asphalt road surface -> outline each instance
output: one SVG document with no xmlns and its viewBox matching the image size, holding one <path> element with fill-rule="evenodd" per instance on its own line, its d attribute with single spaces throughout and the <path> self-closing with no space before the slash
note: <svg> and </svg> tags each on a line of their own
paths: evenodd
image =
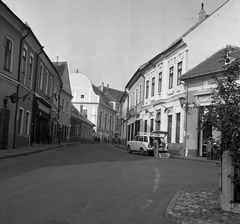
<svg viewBox="0 0 240 224">
<path fill-rule="evenodd" d="M 0 224 L 142 224 L 171 224 L 172 222 L 166 219 L 166 208 L 178 190 L 197 188 L 218 188 L 219 168 L 214 164 L 176 159 L 162 159 L 149 156 L 142 156 L 138 153 L 128 154 L 126 150 L 114 146 L 110 144 L 78 144 L 72 146 L 57 148 L 52 150 L 26 156 L 0 160 Z"/>
</svg>

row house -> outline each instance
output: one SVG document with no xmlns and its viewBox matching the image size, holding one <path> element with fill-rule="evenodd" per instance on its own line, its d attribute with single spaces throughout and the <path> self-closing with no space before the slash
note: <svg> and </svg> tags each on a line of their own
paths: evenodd
<svg viewBox="0 0 240 224">
<path fill-rule="evenodd" d="M 0 2 L 0 52 L 0 101 L 0 148 L 3 149 L 10 147 L 13 147 L 13 144 L 15 136 L 15 124 L 16 104 L 16 99 L 15 95 L 17 91 L 19 72 L 19 58 L 21 41 L 22 35 L 23 37 L 22 30 L 27 30 L 27 26 L 20 21 L 9 9 L 6 5 Z"/>
<path fill-rule="evenodd" d="M 113 105 L 109 103 L 109 99 L 108 99 L 103 91 L 96 86 L 92 84 L 90 80 L 84 75 L 79 73 L 71 73 L 70 76 L 71 88 L 73 96 L 72 103 L 78 110 L 84 114 L 86 118 L 90 120 L 95 126 L 94 129 L 93 138 L 100 138 L 100 142 L 111 142 L 113 141 L 116 128 L 116 110 L 113 109 Z"/>
<path fill-rule="evenodd" d="M 145 126 L 145 121 L 142 116 L 142 108 L 144 104 L 144 77 L 142 74 L 144 68 L 145 68 L 146 64 L 144 64 L 138 69 L 129 81 L 126 86 L 126 91 L 129 97 L 127 98 L 129 98 L 126 102 L 128 103 L 127 108 L 128 106 L 128 113 L 126 117 L 127 121 L 126 123 L 127 127 L 126 133 L 127 137 L 127 139 L 133 139 L 133 137 L 138 133 L 136 132 L 142 131 L 144 124 Z"/>
<path fill-rule="evenodd" d="M 98 87 L 108 100 L 108 102 L 111 106 L 116 112 L 116 116 L 115 131 L 113 134 L 114 134 L 114 142 L 116 143 L 120 143 L 121 129 L 121 106 L 120 101 L 123 94 L 123 92 L 119 90 L 114 89 L 109 87 L 109 83 L 105 86 L 104 87 L 104 82 L 102 82 L 101 86 Z"/>
<path fill-rule="evenodd" d="M 208 16 L 202 3 L 199 13 L 198 22 L 169 46 L 164 50 L 139 68 L 137 73 L 135 73 L 125 88 L 128 94 L 128 109 L 122 117 L 127 116 L 127 126 L 128 133 L 126 136 L 128 140 L 132 139 L 137 131 L 149 132 L 156 129 L 157 130 L 168 131 L 167 140 L 170 152 L 176 154 L 191 156 L 196 156 L 196 150 L 192 148 L 188 148 L 187 142 L 192 138 L 192 134 L 185 128 L 186 124 L 191 125 L 187 120 L 186 112 L 181 106 L 179 99 L 187 96 L 188 92 L 188 85 L 179 79 L 182 75 L 190 70 L 220 49 L 228 45 L 239 46 L 240 39 L 236 37 L 240 35 L 239 25 L 240 17 L 240 2 L 236 0 L 228 0 Z M 141 88 L 142 102 L 136 100 L 136 92 L 139 100 L 139 88 L 141 82 Z"/>
<path fill-rule="evenodd" d="M 29 145 L 35 143 L 50 143 L 58 138 L 58 120 L 54 118 L 59 115 L 59 106 L 60 92 L 63 84 L 60 76 L 30 27 L 22 22 L 1 0 L 0 5 L 0 24 L 1 28 L 0 35 L 0 46 L 2 54 L 0 62 L 0 107 L 1 111 L 0 118 L 0 148 L 16 148 Z"/>
<path fill-rule="evenodd" d="M 224 67 L 233 61 L 240 58 L 240 48 L 229 46 L 224 47 L 226 48 L 221 49 L 211 56 L 199 64 L 189 71 L 184 74 L 180 79 L 186 83 L 188 87 L 188 92 L 187 97 L 183 103 L 183 108 L 188 111 L 186 112 L 187 120 L 186 130 L 189 134 L 189 137 L 186 142 L 186 148 L 193 150 L 196 156 L 206 156 L 207 152 L 206 148 L 208 137 L 211 136 L 216 140 L 220 135 L 219 131 L 215 130 L 211 124 L 211 120 L 203 129 L 203 115 L 211 111 L 211 94 L 214 89 L 216 85 L 214 83 L 216 77 L 222 78 L 224 75 Z"/>
<path fill-rule="evenodd" d="M 120 100 L 120 126 L 121 130 L 120 133 L 121 144 L 125 145 L 127 144 L 128 134 L 127 130 L 128 126 L 128 117 L 127 117 L 129 109 L 128 110 L 129 104 L 128 91 L 125 91 L 122 96 Z"/>
<path fill-rule="evenodd" d="M 53 63 L 59 74 L 63 83 L 63 87 L 61 91 L 61 95 L 59 117 L 59 123 L 61 132 L 60 135 L 60 141 L 65 141 L 63 142 L 70 140 L 71 117 L 71 104 L 72 96 L 70 82 L 68 67 L 67 62 L 53 62 Z"/>
<path fill-rule="evenodd" d="M 93 133 L 93 129 L 95 125 L 89 120 L 86 118 L 84 114 L 80 111 L 73 105 L 71 105 L 71 122 L 70 137 L 71 141 L 82 142 L 91 142 L 92 140 Z"/>
</svg>

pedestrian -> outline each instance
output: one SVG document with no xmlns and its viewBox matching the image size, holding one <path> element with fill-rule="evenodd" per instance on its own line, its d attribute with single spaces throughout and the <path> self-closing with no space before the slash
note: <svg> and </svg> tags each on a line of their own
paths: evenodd
<svg viewBox="0 0 240 224">
<path fill-rule="evenodd" d="M 159 142 L 157 138 L 155 137 L 153 141 L 154 155 L 154 157 L 158 157 L 159 147 Z"/>
<path fill-rule="evenodd" d="M 100 137 L 98 137 L 98 143 L 100 143 Z"/>
<path fill-rule="evenodd" d="M 206 145 L 207 155 L 207 160 L 212 160 L 212 155 L 213 145 L 213 141 L 212 137 L 209 137 L 207 141 L 207 147 Z"/>
</svg>

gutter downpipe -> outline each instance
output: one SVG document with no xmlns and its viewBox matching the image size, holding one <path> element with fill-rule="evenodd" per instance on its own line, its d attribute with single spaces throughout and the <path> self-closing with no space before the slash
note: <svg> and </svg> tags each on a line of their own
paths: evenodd
<svg viewBox="0 0 240 224">
<path fill-rule="evenodd" d="M 21 58 L 22 54 L 22 44 L 24 39 L 30 34 L 30 30 L 29 30 L 30 28 L 25 25 L 26 31 L 27 29 L 27 34 L 21 38 L 20 43 L 19 61 L 18 70 L 18 78 L 17 82 L 18 80 L 17 89 L 17 95 L 18 99 L 16 103 L 15 111 L 14 124 L 14 129 L 13 144 L 13 148 L 15 148 L 16 140 L 16 126 L 17 116 L 18 108 L 18 104 L 19 96 L 18 98 L 19 92 L 20 80 L 20 76 L 21 70 L 20 72 L 21 67 L 22 57 Z"/>
<path fill-rule="evenodd" d="M 58 106 L 58 125 L 57 123 L 58 129 L 58 144 L 60 144 L 60 136 L 61 138 L 60 134 L 61 136 L 60 129 L 60 124 L 59 126 L 60 118 L 60 112 L 61 108 L 60 107 L 61 93 L 63 87 L 64 86 L 60 85 L 59 95 Z"/>
<path fill-rule="evenodd" d="M 36 112 L 35 105 L 35 98 L 36 88 L 37 78 L 38 64 L 39 56 L 43 51 L 44 46 L 40 46 L 40 51 L 41 52 L 37 53 L 36 65 L 35 74 L 34 86 L 33 91 L 34 91 L 32 107 L 32 112 L 31 127 L 31 145 L 32 145 L 34 141 L 34 137 L 35 121 L 35 116 Z"/>
<path fill-rule="evenodd" d="M 188 153 L 188 150 L 186 146 L 187 136 L 187 116 L 189 108 L 188 105 L 188 85 L 185 84 L 186 88 L 186 104 L 185 119 L 185 123 L 184 138 L 184 143 L 185 155 L 183 156 L 187 157 Z"/>
</svg>

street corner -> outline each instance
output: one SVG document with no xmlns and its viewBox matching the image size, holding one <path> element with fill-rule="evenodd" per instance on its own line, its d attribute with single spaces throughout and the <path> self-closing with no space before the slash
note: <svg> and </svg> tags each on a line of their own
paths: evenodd
<svg viewBox="0 0 240 224">
<path fill-rule="evenodd" d="M 240 218 L 240 214 L 231 212 L 227 212 L 222 210 L 220 204 L 219 195 L 219 191 L 215 189 L 188 189 L 184 190 L 181 190 L 177 192 L 167 208 L 166 214 L 166 218 L 176 223 L 188 224 L 208 224 L 212 223 L 217 224 L 234 224 L 239 223 Z"/>
</svg>

